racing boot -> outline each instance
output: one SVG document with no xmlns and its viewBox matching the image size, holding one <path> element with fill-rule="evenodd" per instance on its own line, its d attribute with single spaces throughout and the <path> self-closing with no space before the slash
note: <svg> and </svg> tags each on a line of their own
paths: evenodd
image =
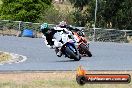
<svg viewBox="0 0 132 88">
<path fill-rule="evenodd" d="M 62 56 L 62 52 L 60 50 L 57 52 L 57 56 L 60 57 Z"/>
</svg>

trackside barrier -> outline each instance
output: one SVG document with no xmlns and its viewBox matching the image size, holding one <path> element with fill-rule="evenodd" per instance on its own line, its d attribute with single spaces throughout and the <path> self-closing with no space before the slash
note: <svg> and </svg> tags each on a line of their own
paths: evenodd
<svg viewBox="0 0 132 88">
<path fill-rule="evenodd" d="M 132 30 L 125 30 L 109 29 L 99 28 L 95 28 L 95 30 L 92 28 L 86 29 L 88 28 L 82 27 L 76 27 L 80 29 L 84 29 L 86 35 L 89 39 L 91 41 L 95 40 L 93 41 L 97 42 L 95 41 L 104 42 L 112 42 L 127 43 L 132 43 Z M 36 37 L 41 37 L 40 28 L 41 23 L 24 22 L 20 21 L 16 21 L 4 20 L 0 20 L 0 37 L 1 35 L 5 36 L 3 35 L 14 36 L 19 36 L 20 32 L 25 28 L 29 28 L 34 30 L 36 34 Z M 55 26 L 54 24 L 50 24 L 51 27 Z"/>
<path fill-rule="evenodd" d="M 16 21 L 4 20 L 0 20 L 0 35 L 6 36 L 4 35 L 13 36 L 19 36 L 21 32 L 22 31 L 24 31 L 22 30 L 26 28 L 33 29 L 36 35 L 36 37 L 41 37 L 40 28 L 41 23 L 36 23 L 28 22 Z M 53 26 L 53 24 L 50 24 L 50 26 Z"/>
<path fill-rule="evenodd" d="M 103 42 L 116 42 L 123 43 L 127 43 L 131 42 L 132 38 L 132 30 L 124 30 L 110 29 L 97 28 L 96 30 L 92 29 L 93 28 L 86 30 L 85 31 L 86 35 L 89 36 L 89 40 L 94 41 L 92 40 Z M 95 30 L 95 34 L 94 33 Z"/>
</svg>

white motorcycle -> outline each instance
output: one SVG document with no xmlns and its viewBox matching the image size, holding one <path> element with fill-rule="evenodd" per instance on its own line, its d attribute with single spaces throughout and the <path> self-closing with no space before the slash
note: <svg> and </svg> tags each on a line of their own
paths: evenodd
<svg viewBox="0 0 132 88">
<path fill-rule="evenodd" d="M 55 49 L 56 55 L 59 51 L 59 50 L 63 53 L 61 54 L 66 56 L 64 57 L 67 57 L 71 59 L 75 59 L 73 60 L 78 61 L 81 59 L 81 54 L 80 56 L 79 52 L 76 47 L 75 44 L 76 43 L 73 38 L 73 34 L 72 36 L 71 33 L 70 34 L 67 30 L 66 32 L 67 29 L 63 28 L 61 32 L 59 32 L 55 33 L 54 38 L 56 39 L 53 39 L 55 47 L 57 47 Z M 59 58 L 61 56 L 60 54 Z"/>
</svg>

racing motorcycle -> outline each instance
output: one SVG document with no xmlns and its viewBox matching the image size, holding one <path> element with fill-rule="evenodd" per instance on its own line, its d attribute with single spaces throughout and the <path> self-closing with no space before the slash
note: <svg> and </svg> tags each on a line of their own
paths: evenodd
<svg viewBox="0 0 132 88">
<path fill-rule="evenodd" d="M 92 57 L 92 55 L 89 49 L 89 42 L 87 42 L 86 38 L 83 36 L 85 35 L 80 32 L 73 32 L 73 33 L 76 38 L 76 42 L 77 40 L 78 44 L 77 48 L 79 52 L 82 56 L 87 56 Z"/>
<path fill-rule="evenodd" d="M 56 39 L 53 39 L 55 47 L 57 47 L 55 49 L 56 55 L 59 51 L 59 49 L 62 53 L 61 52 L 62 55 L 61 55 L 57 57 L 62 57 L 60 56 L 65 55 L 63 56 L 67 57 L 71 59 L 75 59 L 73 60 L 78 61 L 81 59 L 81 56 L 78 50 L 75 45 L 75 41 L 73 39 L 71 34 L 67 33 L 66 32 L 63 28 L 63 32 L 59 34 L 61 36 L 55 35 L 60 39 L 54 38 Z"/>
</svg>

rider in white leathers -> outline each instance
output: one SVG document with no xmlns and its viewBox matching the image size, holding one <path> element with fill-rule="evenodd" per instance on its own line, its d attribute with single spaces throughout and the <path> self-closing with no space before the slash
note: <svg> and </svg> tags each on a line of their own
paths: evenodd
<svg viewBox="0 0 132 88">
<path fill-rule="evenodd" d="M 58 57 L 59 55 L 59 58 L 62 54 L 61 50 L 60 50 L 63 44 L 65 44 L 68 40 L 67 39 L 67 35 L 71 35 L 71 36 L 73 39 L 72 32 L 68 30 L 67 26 L 68 26 L 65 21 L 64 21 L 60 22 L 60 24 L 58 26 L 54 27 L 54 29 L 59 31 L 61 32 L 56 32 L 54 35 L 55 40 L 54 41 L 55 48 L 56 46 L 59 50 L 57 54 Z"/>
<path fill-rule="evenodd" d="M 69 41 L 71 40 L 75 40 L 72 38 L 74 38 L 71 32 L 66 29 L 64 29 L 60 32 L 58 32 L 54 34 L 54 39 L 55 37 L 54 42 L 54 46 L 58 49 L 57 56 L 60 57 L 62 55 L 61 48 L 63 45 L 64 44 Z M 70 35 L 70 39 L 69 37 Z"/>
</svg>

